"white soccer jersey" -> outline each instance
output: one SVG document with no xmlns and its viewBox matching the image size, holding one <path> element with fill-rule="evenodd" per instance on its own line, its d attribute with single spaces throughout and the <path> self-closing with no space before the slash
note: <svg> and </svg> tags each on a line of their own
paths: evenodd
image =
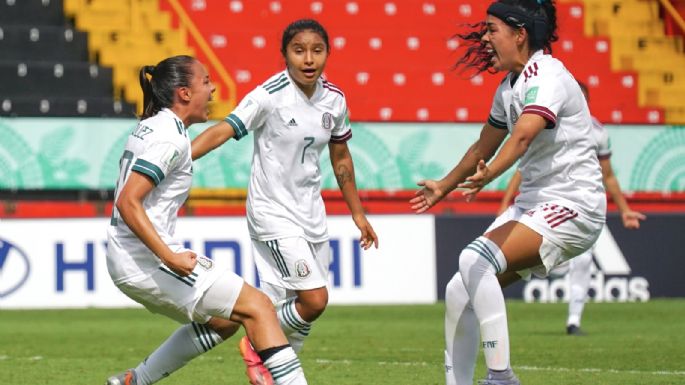
<svg viewBox="0 0 685 385">
<path fill-rule="evenodd" d="M 289 77 L 288 71 L 284 70 L 250 92 L 225 120 L 234 128 L 237 140 L 243 137 L 250 131 L 254 131 L 254 150 L 250 183 L 248 188 L 247 207 L 248 228 L 252 238 L 263 241 L 293 236 L 302 236 L 310 242 L 320 242 L 328 239 L 326 216 L 320 189 L 321 174 L 320 167 L 320 154 L 330 141 L 342 143 L 350 139 L 352 134 L 344 95 L 336 86 L 321 78 L 317 81 L 317 88 L 310 100 Z"/>
<path fill-rule="evenodd" d="M 531 57 L 518 78 L 512 73 L 508 74 L 497 90 L 488 121 L 491 125 L 513 132 L 516 123 L 521 114 L 530 113 L 539 115 L 546 119 L 548 126 L 538 134 L 520 160 L 519 167 L 522 177 L 520 192 L 514 203 L 525 209 L 530 209 L 541 203 L 567 199 L 597 218 L 604 218 L 606 201 L 597 154 L 597 144 L 594 139 L 591 118 L 586 101 L 577 82 L 558 59 L 539 51 Z"/>
<path fill-rule="evenodd" d="M 609 159 L 612 153 L 610 145 L 609 134 L 605 127 L 594 117 L 592 119 L 593 131 L 592 129 L 593 137 L 598 145 L 597 152 L 598 160 Z"/>
<path fill-rule="evenodd" d="M 162 240 L 174 251 L 182 249 L 182 242 L 174 239 L 177 211 L 185 201 L 192 183 L 192 165 L 189 136 L 183 122 L 170 110 L 165 108 L 154 116 L 140 122 L 128 138 L 120 164 L 120 174 L 117 183 L 116 201 L 131 172 L 137 172 L 145 175 L 153 181 L 156 187 L 144 198 L 143 205 L 146 213 Z M 114 207 L 108 234 L 108 268 L 115 283 L 137 279 L 157 270 L 163 263 L 157 258 L 151 257 L 151 252 L 143 243 L 128 227 Z"/>
</svg>

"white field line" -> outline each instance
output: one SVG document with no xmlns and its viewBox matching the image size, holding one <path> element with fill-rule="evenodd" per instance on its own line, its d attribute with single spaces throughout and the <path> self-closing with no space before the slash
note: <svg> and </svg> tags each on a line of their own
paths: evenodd
<svg viewBox="0 0 685 385">
<path fill-rule="evenodd" d="M 574 368 L 552 367 L 542 367 L 521 365 L 523 366 L 513 366 L 516 371 L 534 371 L 557 372 L 599 373 L 622 374 L 629 374 L 636 375 L 641 374 L 663 376 L 685 376 L 685 371 L 674 371 L 664 370 L 652 371 L 630 370 L 611 369 L 591 368 Z M 375 363 L 380 366 L 438 366 L 434 363 L 418 361 L 409 361 L 405 362 L 395 361 L 379 361 Z M 314 362 L 321 364 L 351 365 L 356 363 L 351 360 L 339 360 L 317 359 Z"/>
</svg>

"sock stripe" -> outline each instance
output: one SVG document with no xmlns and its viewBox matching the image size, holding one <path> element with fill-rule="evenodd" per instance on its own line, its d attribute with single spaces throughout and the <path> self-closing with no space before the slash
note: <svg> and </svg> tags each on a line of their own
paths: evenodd
<svg viewBox="0 0 685 385">
<path fill-rule="evenodd" d="M 495 266 L 498 271 L 501 270 L 499 263 L 497 263 L 496 257 L 492 251 L 485 242 L 479 239 L 477 239 L 472 242 L 476 246 L 481 248 L 481 250 L 487 254 L 491 260 L 495 262 L 496 266 Z"/>
<path fill-rule="evenodd" d="M 190 323 L 193 327 L 193 328 L 204 351 L 206 352 L 210 350 L 212 346 L 211 345 L 206 339 L 207 338 L 203 333 L 201 329 L 201 325 L 198 324 L 194 322 Z"/>
<path fill-rule="evenodd" d="M 209 341 L 210 347 L 210 349 L 216 346 L 220 341 L 217 341 L 215 337 L 216 333 L 207 326 L 205 325 L 201 325 L 205 332 L 205 335 Z"/>
<path fill-rule="evenodd" d="M 494 267 L 497 272 L 498 273 L 500 272 L 499 271 L 495 262 L 487 255 L 479 249 L 474 246 L 471 245 L 473 244 L 470 244 L 466 246 L 466 248 L 475 252 L 479 255 L 487 260 Z"/>
<path fill-rule="evenodd" d="M 294 329 L 299 331 L 304 329 L 308 327 L 309 325 L 298 320 L 298 316 L 294 314 L 296 311 L 294 301 L 294 299 L 283 306 L 283 310 L 284 320 L 288 325 Z"/>
<path fill-rule="evenodd" d="M 490 249 L 486 243 L 478 239 L 476 239 L 470 244 L 466 247 L 476 252 L 485 258 L 494 266 L 497 273 L 501 273 L 501 267 L 494 254 Z"/>
<path fill-rule="evenodd" d="M 298 369 L 301 368 L 301 364 L 297 358 L 294 359 L 283 364 L 274 366 L 269 368 L 269 370 L 274 378 L 274 379 L 281 378 Z"/>
</svg>

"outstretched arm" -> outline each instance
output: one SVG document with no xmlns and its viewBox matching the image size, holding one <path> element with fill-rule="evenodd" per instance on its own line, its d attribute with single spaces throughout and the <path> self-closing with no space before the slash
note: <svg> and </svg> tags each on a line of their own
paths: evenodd
<svg viewBox="0 0 685 385">
<path fill-rule="evenodd" d="M 352 214 L 353 220 L 355 224 L 361 231 L 360 245 L 366 250 L 373 246 L 378 247 L 378 238 L 370 223 L 368 221 L 363 210 L 356 186 L 353 162 L 347 143 L 336 143 L 330 142 L 329 149 L 330 159 L 337 182 L 346 203 Z"/>
<path fill-rule="evenodd" d="M 173 252 L 163 241 L 154 227 L 146 213 L 142 203 L 149 192 L 155 187 L 151 179 L 137 172 L 132 172 L 125 184 L 116 202 L 116 207 L 121 217 L 134 234 L 166 265 L 173 271 L 182 276 L 188 276 L 193 270 L 196 263 L 196 255 L 191 251 L 185 251 L 178 253 Z"/>
<path fill-rule="evenodd" d="M 227 141 L 231 138 L 235 136 L 235 132 L 232 126 L 225 121 L 222 121 L 208 128 L 192 141 L 191 147 L 192 151 L 192 159 L 194 160 L 198 159 Z"/>
<path fill-rule="evenodd" d="M 486 123 L 481 131 L 480 137 L 467 151 L 461 160 L 445 177 L 438 181 L 430 180 L 422 180 L 417 183 L 424 188 L 417 192 L 415 197 L 410 200 L 411 208 L 417 213 L 421 213 L 433 206 L 453 190 L 470 175 L 476 171 L 476 167 L 479 161 L 484 159 L 489 160 L 495 153 L 508 134 L 507 130 L 495 128 L 491 125 Z"/>
<path fill-rule="evenodd" d="M 610 160 L 608 159 L 601 159 L 600 164 L 602 169 L 603 181 L 606 189 L 609 193 L 612 199 L 617 206 L 621 216 L 624 227 L 630 229 L 638 229 L 640 226 L 640 220 L 645 220 L 646 216 L 642 213 L 631 210 L 626 200 L 621 191 L 619 183 L 613 171 Z"/>
</svg>

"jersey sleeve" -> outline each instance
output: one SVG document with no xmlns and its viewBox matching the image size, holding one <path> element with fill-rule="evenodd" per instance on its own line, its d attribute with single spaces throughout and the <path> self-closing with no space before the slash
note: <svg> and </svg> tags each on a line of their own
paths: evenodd
<svg viewBox="0 0 685 385">
<path fill-rule="evenodd" d="M 567 97 L 567 93 L 563 85 L 561 78 L 562 74 L 556 73 L 553 71 L 545 71 L 541 68 L 538 68 L 538 62 L 533 62 L 531 68 L 526 68 L 522 74 L 525 77 L 522 97 L 523 103 L 523 108 L 521 114 L 534 114 L 543 117 L 548 123 L 547 128 L 555 128 L 557 121 L 557 115 L 562 108 Z M 579 92 L 579 98 L 583 96 Z"/>
<path fill-rule="evenodd" d="M 494 98 L 490 112 L 487 122 L 494 127 L 500 129 L 508 129 L 507 122 L 507 118 L 502 95 L 504 82 L 508 81 L 506 76 L 504 80 L 496 90 Z"/>
<path fill-rule="evenodd" d="M 598 120 L 593 117 L 592 120 L 593 125 L 593 129 L 599 130 L 600 134 L 598 137 L 598 146 L 597 155 L 600 160 L 606 159 L 610 158 L 612 153 L 608 131 L 606 129 Z"/>
<path fill-rule="evenodd" d="M 151 179 L 156 186 L 160 184 L 168 174 L 176 168 L 184 152 L 174 144 L 169 142 L 161 142 L 153 144 L 144 151 L 135 161 L 131 170 L 145 175 Z"/>
<path fill-rule="evenodd" d="M 350 123 L 348 110 L 345 102 L 343 98 L 341 109 L 342 113 L 337 116 L 334 120 L 334 126 L 331 132 L 330 142 L 335 143 L 344 143 L 351 139 L 352 135 L 351 125 Z"/>
<path fill-rule="evenodd" d="M 235 130 L 235 139 L 239 140 L 248 134 L 248 131 L 253 131 L 258 129 L 263 126 L 270 111 L 268 94 L 259 87 L 245 96 L 233 112 L 224 119 Z"/>
</svg>

